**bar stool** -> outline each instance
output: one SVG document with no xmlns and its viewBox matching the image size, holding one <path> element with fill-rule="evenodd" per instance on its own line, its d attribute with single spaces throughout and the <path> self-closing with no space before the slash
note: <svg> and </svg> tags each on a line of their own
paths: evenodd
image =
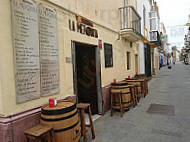
<svg viewBox="0 0 190 142">
<path fill-rule="evenodd" d="M 135 85 L 129 85 L 131 94 L 131 96 L 133 103 L 133 105 L 134 109 L 137 104 L 138 99 L 137 96 L 138 98 L 138 93 L 137 86 Z"/>
<path fill-rule="evenodd" d="M 120 114 L 122 118 L 124 113 L 124 108 L 122 98 L 122 92 L 120 91 L 111 91 L 111 116 L 113 116 L 113 110 L 115 109 L 119 109 L 120 110 Z M 115 100 L 117 97 L 119 101 L 119 105 L 116 104 Z"/>
<path fill-rule="evenodd" d="M 86 142 L 87 140 L 86 134 L 90 129 L 92 134 L 92 139 L 95 139 L 95 135 L 93 123 L 91 111 L 90 104 L 86 103 L 80 103 L 78 104 L 77 105 L 77 109 L 79 110 L 81 119 L 81 131 L 82 129 L 81 133 L 83 137 L 83 142 Z M 85 110 L 88 110 L 89 119 L 90 121 L 90 125 L 86 125 L 85 122 Z M 89 127 L 87 130 L 86 127 Z"/>
<path fill-rule="evenodd" d="M 144 82 L 144 96 L 145 98 L 148 93 L 148 81 L 145 77 Z"/>
<path fill-rule="evenodd" d="M 37 140 L 38 142 L 42 142 L 46 140 L 48 142 L 55 142 L 54 131 L 52 126 L 51 126 L 40 124 L 37 125 L 29 129 L 24 132 L 25 134 L 25 142 L 29 142 L 29 139 Z"/>
</svg>

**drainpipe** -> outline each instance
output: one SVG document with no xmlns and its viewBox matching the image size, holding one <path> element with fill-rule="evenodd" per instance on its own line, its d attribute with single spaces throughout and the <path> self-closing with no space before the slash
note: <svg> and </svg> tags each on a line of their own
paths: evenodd
<svg viewBox="0 0 190 142">
<path fill-rule="evenodd" d="M 128 28 L 127 27 L 127 18 L 126 20 L 127 14 L 126 1 L 127 0 L 123 0 L 123 7 L 124 7 L 123 11 L 123 15 L 124 29 Z"/>
</svg>

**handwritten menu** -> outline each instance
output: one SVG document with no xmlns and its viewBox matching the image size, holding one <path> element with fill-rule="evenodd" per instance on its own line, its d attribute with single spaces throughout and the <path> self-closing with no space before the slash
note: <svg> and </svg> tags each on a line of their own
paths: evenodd
<svg viewBox="0 0 190 142">
<path fill-rule="evenodd" d="M 12 18 L 13 40 L 14 51 L 15 63 L 15 77 L 16 87 L 17 101 L 18 103 L 33 99 L 41 97 L 40 96 L 40 77 L 39 50 L 38 17 L 37 9 L 37 5 L 34 1 L 28 0 L 12 0 Z"/>
<path fill-rule="evenodd" d="M 41 75 L 41 92 L 42 96 L 44 96 L 57 93 L 59 92 L 59 70 L 58 53 L 57 26 L 57 14 L 56 10 L 48 6 L 43 4 L 39 4 L 39 21 L 40 41 L 40 55 Z"/>
</svg>

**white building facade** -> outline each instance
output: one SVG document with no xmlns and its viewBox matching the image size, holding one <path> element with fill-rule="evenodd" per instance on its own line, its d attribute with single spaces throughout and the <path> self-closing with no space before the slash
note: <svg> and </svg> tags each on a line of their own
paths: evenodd
<svg viewBox="0 0 190 142">
<path fill-rule="evenodd" d="M 139 56 L 140 62 L 140 72 L 138 73 L 143 74 L 145 74 L 145 49 L 144 51 L 145 45 L 148 41 L 149 42 L 150 33 L 149 31 L 150 27 L 149 18 L 149 14 L 151 6 L 151 4 L 149 0 L 143 0 L 145 1 L 139 0 L 137 0 L 137 10 L 138 12 L 141 17 L 141 35 L 142 37 L 140 41 L 139 42 L 139 54 L 140 58 Z"/>
<path fill-rule="evenodd" d="M 160 44 L 161 46 L 160 37 L 160 21 L 159 10 L 156 2 L 153 0 L 152 3 L 151 9 L 149 14 L 150 26 L 150 42 L 155 44 L 155 46 L 153 46 L 152 51 L 151 57 L 152 61 L 152 74 L 154 74 L 159 70 L 160 66 L 160 48 L 161 50 Z"/>
</svg>

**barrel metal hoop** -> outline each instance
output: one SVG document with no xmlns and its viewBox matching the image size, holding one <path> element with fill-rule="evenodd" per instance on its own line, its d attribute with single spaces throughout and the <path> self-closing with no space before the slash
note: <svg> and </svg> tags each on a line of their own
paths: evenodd
<svg viewBox="0 0 190 142">
<path fill-rule="evenodd" d="M 128 83 L 113 83 L 110 85 L 115 86 L 119 86 L 128 85 Z"/>
<path fill-rule="evenodd" d="M 74 116 L 78 113 L 76 109 L 75 113 L 72 114 L 68 116 L 60 118 L 49 119 L 43 118 L 41 115 L 41 120 L 48 122 L 60 121 L 68 119 Z"/>
<path fill-rule="evenodd" d="M 127 104 L 133 102 L 131 100 L 127 102 L 122 102 L 122 104 Z M 117 104 L 119 104 L 119 102 L 114 102 Z"/>
<path fill-rule="evenodd" d="M 117 90 L 122 89 L 127 89 L 131 87 L 126 86 L 128 87 L 122 87 L 118 88 L 114 87 L 111 87 L 111 89 L 117 89 L 115 90 L 119 89 Z"/>
<path fill-rule="evenodd" d="M 79 124 L 79 120 L 78 122 L 71 126 L 63 129 L 58 129 L 53 131 L 56 133 L 67 131 L 73 128 Z"/>
<path fill-rule="evenodd" d="M 126 102 L 122 102 L 122 104 L 127 104 L 132 102 L 130 101 Z"/>
<path fill-rule="evenodd" d="M 44 110 L 42 107 L 41 113 L 44 115 L 58 115 L 67 113 L 72 111 L 76 109 L 76 104 L 73 105 L 63 109 L 55 110 Z"/>
<path fill-rule="evenodd" d="M 123 94 L 130 94 L 132 92 L 126 92 L 124 93 L 120 93 Z"/>
<path fill-rule="evenodd" d="M 123 108 L 130 109 L 130 105 Z"/>
</svg>

